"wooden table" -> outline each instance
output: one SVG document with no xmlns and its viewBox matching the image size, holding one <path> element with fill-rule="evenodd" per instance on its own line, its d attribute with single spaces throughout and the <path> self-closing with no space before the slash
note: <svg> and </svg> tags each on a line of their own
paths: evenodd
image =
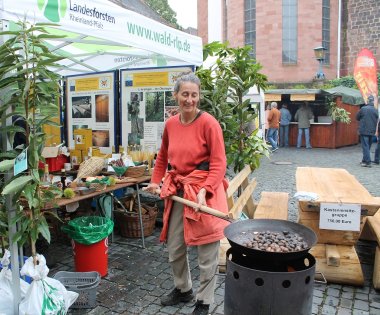
<svg viewBox="0 0 380 315">
<path fill-rule="evenodd" d="M 135 181 L 131 181 L 122 183 L 118 183 L 112 186 L 108 186 L 103 190 L 99 191 L 95 191 L 91 193 L 84 195 L 77 195 L 73 198 L 69 199 L 65 198 L 60 198 L 55 200 L 54 204 L 45 209 L 50 209 L 58 207 L 63 207 L 72 203 L 78 202 L 84 200 L 92 198 L 96 198 L 102 195 L 107 194 L 111 194 L 112 198 L 116 198 L 113 193 L 115 190 L 122 189 L 128 187 L 135 187 L 137 194 L 138 207 L 139 213 L 139 217 L 141 232 L 142 247 L 145 248 L 145 243 L 143 227 L 140 198 L 139 193 L 139 185 L 146 182 L 150 181 L 151 176 L 144 176 L 136 178 L 135 177 Z"/>
<path fill-rule="evenodd" d="M 355 285 L 364 285 L 364 279 L 359 259 L 354 246 L 359 238 L 360 231 L 348 231 L 319 229 L 320 211 L 320 203 L 328 203 L 357 204 L 361 205 L 361 213 L 360 230 L 362 230 L 365 217 L 374 215 L 380 206 L 379 199 L 372 196 L 357 180 L 354 176 L 344 169 L 328 168 L 298 167 L 296 173 L 296 187 L 298 192 L 310 192 L 318 194 L 318 199 L 314 201 L 299 200 L 298 204 L 299 212 L 299 223 L 309 227 L 317 234 L 318 240 L 318 244 L 310 250 L 311 254 L 315 256 L 317 261 L 316 271 L 323 273 L 327 281 Z"/>
</svg>

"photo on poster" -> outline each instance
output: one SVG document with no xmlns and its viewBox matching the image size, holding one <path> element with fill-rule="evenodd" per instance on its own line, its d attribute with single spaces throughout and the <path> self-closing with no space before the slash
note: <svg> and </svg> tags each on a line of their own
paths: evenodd
<svg viewBox="0 0 380 315">
<path fill-rule="evenodd" d="M 91 96 L 75 96 L 77 97 L 72 97 L 72 117 L 75 118 L 91 118 L 92 116 Z"/>
<path fill-rule="evenodd" d="M 128 107 L 128 121 L 130 121 L 138 119 L 140 112 L 140 102 L 143 101 L 143 92 L 131 92 L 130 95 L 130 101 L 127 103 Z"/>
<path fill-rule="evenodd" d="M 157 135 L 156 133 L 157 138 L 156 141 L 157 145 L 157 149 L 160 149 L 161 146 L 163 133 L 165 124 L 163 123 L 158 123 L 157 126 Z"/>
<path fill-rule="evenodd" d="M 99 95 L 95 95 L 95 112 L 96 122 L 109 122 L 109 95 L 107 94 L 101 94 Z"/>
<path fill-rule="evenodd" d="M 166 120 L 171 117 L 174 116 L 179 113 L 179 107 L 177 106 L 165 106 L 165 120 Z"/>
<path fill-rule="evenodd" d="M 74 125 L 72 126 L 72 130 L 73 140 L 74 138 L 74 130 L 79 129 L 88 129 L 88 125 Z"/>
<path fill-rule="evenodd" d="M 140 145 L 141 143 L 141 139 L 145 138 L 144 137 L 144 119 L 142 118 L 138 118 L 131 121 L 132 124 L 131 129 L 131 133 L 128 134 L 128 145 Z"/>
<path fill-rule="evenodd" d="M 147 92 L 146 95 L 145 107 L 146 119 L 147 122 L 163 122 L 164 120 L 164 92 Z"/>
<path fill-rule="evenodd" d="M 173 95 L 173 91 L 165 91 L 165 108 L 166 106 L 170 106 L 172 107 L 177 106 L 176 102 Z"/>
<path fill-rule="evenodd" d="M 109 130 L 93 130 L 92 133 L 92 145 L 98 147 L 109 147 L 110 145 L 110 137 Z"/>
</svg>

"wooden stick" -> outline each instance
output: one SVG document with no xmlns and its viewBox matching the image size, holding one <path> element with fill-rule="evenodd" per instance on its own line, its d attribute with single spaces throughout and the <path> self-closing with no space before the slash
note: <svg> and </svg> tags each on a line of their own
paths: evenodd
<svg viewBox="0 0 380 315">
<path fill-rule="evenodd" d="M 201 211 L 207 213 L 222 219 L 226 220 L 230 222 L 234 222 L 236 220 L 231 219 L 228 215 L 218 210 L 217 210 L 203 205 L 199 207 L 200 212 Z M 173 195 L 168 198 L 172 199 L 174 201 L 181 203 L 190 207 L 197 208 L 198 208 L 198 204 L 192 201 Z"/>
</svg>

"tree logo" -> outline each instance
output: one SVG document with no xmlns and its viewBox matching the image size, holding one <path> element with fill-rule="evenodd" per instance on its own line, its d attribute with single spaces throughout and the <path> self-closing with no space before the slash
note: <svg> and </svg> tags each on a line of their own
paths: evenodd
<svg viewBox="0 0 380 315">
<path fill-rule="evenodd" d="M 43 11 L 44 16 L 50 21 L 53 22 L 60 22 L 61 17 L 64 17 L 66 13 L 67 5 L 67 0 L 37 0 L 39 10 Z"/>
</svg>

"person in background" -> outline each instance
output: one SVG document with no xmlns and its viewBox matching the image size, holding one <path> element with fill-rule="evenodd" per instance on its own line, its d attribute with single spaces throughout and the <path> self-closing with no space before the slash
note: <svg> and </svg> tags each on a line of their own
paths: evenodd
<svg viewBox="0 0 380 315">
<path fill-rule="evenodd" d="M 174 87 L 174 95 L 179 107 L 179 114 L 171 117 L 166 121 L 160 150 L 157 157 L 150 184 L 144 189 L 150 192 L 158 194 L 165 199 L 165 206 L 163 218 L 163 227 L 159 240 L 167 243 L 168 253 L 174 279 L 174 289 L 166 296 L 161 299 L 161 305 L 170 306 L 183 302 L 190 302 L 194 297 L 187 253 L 187 246 L 197 246 L 198 264 L 200 272 L 200 283 L 197 291 L 195 307 L 192 315 L 207 315 L 209 310 L 209 305 L 213 303 L 219 257 L 220 240 L 224 237 L 223 231 L 228 222 L 207 214 L 198 211 L 201 205 L 212 207 L 227 214 L 228 210 L 226 194 L 227 183 L 225 179 L 225 174 L 227 165 L 222 130 L 217 120 L 209 114 L 198 109 L 200 98 L 200 79 L 193 74 L 187 74 L 178 78 Z M 170 195 L 176 195 L 197 203 L 199 207 L 195 209 L 169 199 Z M 170 160 L 171 170 L 166 170 Z M 159 184 L 164 176 L 163 183 L 161 189 Z"/>
<path fill-rule="evenodd" d="M 310 119 L 314 118 L 313 117 L 313 114 L 310 108 L 306 102 L 305 101 L 297 111 L 295 115 L 295 119 L 298 123 L 298 131 L 297 144 L 297 148 L 301 148 L 302 140 L 302 136 L 304 132 L 305 138 L 306 148 L 308 149 L 312 149 L 312 147 L 310 143 Z"/>
<path fill-rule="evenodd" d="M 272 152 L 278 150 L 278 131 L 281 114 L 279 110 L 277 108 L 277 103 L 272 101 L 271 105 L 271 109 L 268 115 L 268 122 L 269 126 L 268 135 L 268 140 L 270 143 L 272 147 Z"/>
<path fill-rule="evenodd" d="M 270 112 L 270 104 L 267 104 L 265 110 L 265 140 L 268 141 L 268 135 L 269 127 L 268 116 Z"/>
<path fill-rule="evenodd" d="M 377 126 L 377 130 L 376 134 L 377 138 L 377 145 L 375 150 L 374 159 L 373 163 L 377 165 L 379 165 L 380 163 L 380 121 L 379 119 Z"/>
<path fill-rule="evenodd" d="M 288 147 L 289 145 L 289 125 L 292 117 L 290 112 L 287 108 L 287 104 L 283 104 L 280 110 L 281 115 L 280 124 L 280 138 L 279 136 L 280 143 L 280 147 Z"/>
<path fill-rule="evenodd" d="M 376 134 L 376 130 L 379 117 L 377 109 L 374 106 L 374 98 L 371 94 L 368 98 L 368 103 L 361 108 L 358 112 L 356 116 L 356 120 L 359 121 L 359 130 L 360 140 L 362 148 L 363 154 L 361 166 L 366 167 L 371 167 L 370 148 L 371 148 L 372 140 L 373 136 Z"/>
</svg>

